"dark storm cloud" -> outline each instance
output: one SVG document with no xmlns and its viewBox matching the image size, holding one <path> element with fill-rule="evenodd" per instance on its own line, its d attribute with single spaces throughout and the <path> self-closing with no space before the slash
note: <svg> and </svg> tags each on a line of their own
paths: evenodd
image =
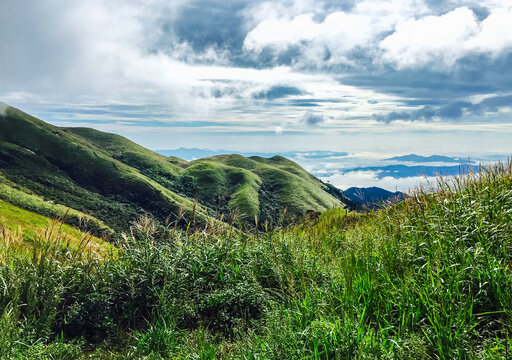
<svg viewBox="0 0 512 360">
<path fill-rule="evenodd" d="M 488 98 L 484 99 L 483 101 L 478 104 L 473 106 L 474 110 L 481 111 L 497 111 L 499 108 L 504 107 L 508 107 L 512 106 L 512 95 L 508 95 L 506 96 L 500 96 Z"/>
<path fill-rule="evenodd" d="M 421 70 L 385 70 L 380 72 L 375 69 L 371 75 L 354 71 L 339 80 L 342 84 L 377 90 L 386 93 L 399 95 L 408 98 L 413 98 L 440 99 L 448 97 L 461 96 L 465 96 L 496 91 L 495 83 L 490 79 L 471 79 L 469 72 L 455 72 L 450 74 L 438 73 L 423 69 Z"/>
<path fill-rule="evenodd" d="M 497 112 L 501 107 L 512 106 L 512 97 L 506 94 L 512 92 L 512 74 L 508 69 L 512 68 L 512 56 L 508 54 L 497 58 L 483 56 L 467 57 L 461 60 L 459 65 L 450 72 L 437 72 L 430 69 L 412 70 L 402 70 L 384 69 L 380 72 L 375 70 L 370 74 L 354 72 L 340 79 L 341 83 L 395 95 L 401 98 L 400 102 L 407 106 L 420 107 L 416 110 L 398 110 L 383 114 L 375 114 L 374 118 L 379 121 L 388 122 L 396 120 L 423 120 L 428 121 L 434 118 L 453 120 L 467 118 L 463 115 L 479 115 L 481 119 L 485 118 L 485 112 Z M 493 96 L 475 104 L 464 99 L 469 96 L 481 95 L 488 94 Z"/>
<path fill-rule="evenodd" d="M 346 75 L 339 79 L 340 83 L 373 90 L 402 97 L 402 101 L 411 105 L 434 105 L 447 104 L 457 99 L 472 95 L 505 92 L 512 90 L 512 72 L 508 69 L 512 69 L 512 54 L 508 53 L 495 58 L 487 56 L 468 56 L 461 59 L 456 67 L 449 72 L 437 71 L 427 68 L 398 70 L 387 67 L 377 67 L 363 71 L 356 69 L 351 69 Z"/>
</svg>

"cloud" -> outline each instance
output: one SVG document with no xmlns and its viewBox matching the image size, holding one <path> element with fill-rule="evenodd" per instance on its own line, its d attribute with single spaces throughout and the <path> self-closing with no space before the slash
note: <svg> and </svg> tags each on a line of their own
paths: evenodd
<svg viewBox="0 0 512 360">
<path fill-rule="evenodd" d="M 339 9 L 318 5 L 311 1 L 299 1 L 278 3 L 277 9 L 272 8 L 265 2 L 254 7 L 248 17 L 253 25 L 247 33 L 243 41 L 243 49 L 252 59 L 268 66 L 275 64 L 284 64 L 310 68 L 328 68 L 344 66 L 351 70 L 390 64 L 397 69 L 420 68 L 429 67 L 441 72 L 450 69 L 471 54 L 482 54 L 494 60 L 512 49 L 512 31 L 507 24 L 512 14 L 512 7 L 505 1 L 476 1 L 438 2 L 433 0 L 393 1 L 371 0 L 354 1 L 352 5 Z"/>
<path fill-rule="evenodd" d="M 380 44 L 380 48 L 384 50 L 383 60 L 394 64 L 399 68 L 403 68 L 415 66 L 422 66 L 437 61 L 446 66 L 452 66 L 465 50 L 464 43 L 478 32 L 478 22 L 473 12 L 466 7 L 456 9 L 446 14 L 439 16 L 429 16 L 418 19 L 410 19 L 397 25 L 395 32 L 384 39 Z"/>
<path fill-rule="evenodd" d="M 501 8 L 492 10 L 489 15 L 483 21 L 479 21 L 475 13 L 467 7 L 460 7 L 439 16 L 432 15 L 416 19 L 409 19 L 398 24 L 394 32 L 381 41 L 379 46 L 383 51 L 382 60 L 395 66 L 399 69 L 414 67 L 424 67 L 428 65 L 438 68 L 451 68 L 462 58 L 472 53 L 481 53 L 496 57 L 512 48 L 512 29 L 508 26 L 512 13 L 512 9 Z"/>
<path fill-rule="evenodd" d="M 480 25 L 480 31 L 476 36 L 468 40 L 467 47 L 473 51 L 482 52 L 488 52 L 495 56 L 496 56 L 503 52 L 512 48 L 512 28 L 510 25 L 510 20 L 512 17 L 512 7 L 509 2 L 509 8 L 503 8 L 493 9 L 487 18 L 482 21 Z"/>
<path fill-rule="evenodd" d="M 226 1 L 211 0 L 207 1 L 186 1 L 180 7 L 178 14 L 175 19 L 164 19 L 162 24 L 165 28 L 158 40 L 160 44 L 168 42 L 167 37 L 171 34 L 176 37 L 175 41 L 179 43 L 185 43 L 189 44 L 194 52 L 203 52 L 208 49 L 229 49 L 241 47 L 245 35 L 244 28 L 243 17 L 240 13 L 246 5 L 246 2 L 237 0 L 233 1 Z"/>
<path fill-rule="evenodd" d="M 512 95 L 508 95 L 504 96 L 496 96 L 488 97 L 483 100 L 479 103 L 473 105 L 473 109 L 481 111 L 497 111 L 503 107 L 512 107 Z"/>
<path fill-rule="evenodd" d="M 482 101 L 474 103 L 467 101 L 455 101 L 441 106 L 435 107 L 428 105 L 413 111 L 404 111 L 398 112 L 394 111 L 386 114 L 375 114 L 374 119 L 388 123 L 395 120 L 422 120 L 429 121 L 435 118 L 442 119 L 459 119 L 466 115 L 483 115 L 489 112 L 497 112 L 503 109 L 512 108 L 512 95 L 495 96 L 486 97 Z"/>
<path fill-rule="evenodd" d="M 294 95 L 302 95 L 305 93 L 297 87 L 289 86 L 273 86 L 268 89 L 258 92 L 252 96 L 256 99 L 260 99 L 273 100 L 282 98 Z"/>
<path fill-rule="evenodd" d="M 323 114 L 315 113 L 311 112 L 307 112 L 302 116 L 301 121 L 304 124 L 308 126 L 317 126 L 326 122 L 329 121 L 329 118 Z"/>
<path fill-rule="evenodd" d="M 302 66 L 318 68 L 335 66 L 341 64 L 353 67 L 360 67 L 363 62 L 371 64 L 373 56 L 378 56 L 377 45 L 384 35 L 393 31 L 396 24 L 409 18 L 426 14 L 429 10 L 423 0 L 404 1 L 400 0 L 371 0 L 349 1 L 345 4 L 333 2 L 303 0 L 277 3 L 274 7 L 267 2 L 253 8 L 248 17 L 252 20 L 253 25 L 244 40 L 243 49 L 248 52 L 260 57 L 270 57 L 277 61 L 290 59 L 280 57 L 291 50 L 294 56 L 290 63 Z M 331 6 L 325 5 L 331 2 Z"/>
<path fill-rule="evenodd" d="M 396 191 L 408 192 L 409 190 L 428 183 L 434 184 L 436 177 L 413 176 L 400 178 L 396 178 L 389 176 L 379 177 L 377 171 L 350 171 L 342 173 L 336 174 L 326 177 L 319 178 L 324 182 L 328 182 L 343 190 L 354 186 L 361 187 L 369 187 L 376 186 L 393 192 Z"/>
<path fill-rule="evenodd" d="M 254 29 L 248 33 L 244 41 L 244 48 L 250 51 L 260 51 L 265 47 L 269 46 L 281 50 L 285 50 L 292 45 L 297 45 L 306 40 L 311 40 L 319 33 L 318 25 L 312 21 L 313 14 L 305 14 L 296 17 L 290 21 L 274 19 L 264 20 Z"/>
<path fill-rule="evenodd" d="M 87 0 L 75 2 L 17 0 L 0 2 L 0 100 L 23 109 L 55 124 L 78 125 L 100 124 L 110 132 L 126 131 L 135 141 L 153 121 L 152 133 L 161 143 L 183 140 L 177 129 L 194 126 L 196 131 L 233 133 L 262 131 L 274 135 L 276 127 L 286 128 L 280 147 L 350 150 L 349 146 L 380 146 L 381 141 L 397 147 L 396 138 L 432 130 L 483 128 L 507 130 L 512 116 L 501 116 L 507 109 L 507 95 L 512 93 L 512 54 L 509 43 L 510 0 L 408 0 L 279 0 L 275 1 L 165 0 Z M 419 58 L 413 43 L 404 37 L 399 24 L 412 24 L 413 29 L 422 21 L 447 27 L 445 40 L 432 30 L 440 44 L 425 42 L 427 60 Z M 388 48 L 379 46 L 382 41 L 394 37 L 400 41 Z M 460 34 L 462 45 L 452 43 L 453 34 Z M 217 136 L 215 148 L 224 146 L 222 135 Z M 446 25 L 445 16 L 453 16 L 455 23 Z M 236 143 L 243 147 L 252 142 L 246 139 Z M 108 114 L 104 112 L 96 106 L 109 106 Z M 457 134 L 452 132 L 451 144 L 456 143 Z M 160 133 L 154 128 L 162 123 Z M 472 119 L 463 124 L 468 114 Z M 133 105 L 138 108 L 115 107 Z M 407 66 L 400 65 L 407 58 Z"/>
<path fill-rule="evenodd" d="M 313 20 L 313 13 L 299 15 L 291 19 L 272 19 L 264 20 L 248 33 L 244 41 L 244 50 L 259 52 L 266 48 L 270 48 L 278 52 L 287 50 L 293 46 L 305 45 L 311 42 L 317 46 L 305 51 L 313 56 L 317 52 L 324 54 L 323 47 L 327 50 L 329 57 L 338 57 L 353 49 L 370 41 L 373 36 L 373 28 L 370 23 L 370 18 L 363 15 L 340 12 L 335 12 L 327 15 L 323 21 L 318 23 Z"/>
</svg>

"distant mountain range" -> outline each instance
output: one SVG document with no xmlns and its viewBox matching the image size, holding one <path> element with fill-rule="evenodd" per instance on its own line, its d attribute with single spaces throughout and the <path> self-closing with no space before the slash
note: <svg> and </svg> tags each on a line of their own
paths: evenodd
<svg viewBox="0 0 512 360">
<path fill-rule="evenodd" d="M 404 193 L 398 191 L 396 192 L 391 192 L 381 188 L 375 187 L 359 188 L 361 187 L 352 187 L 344 191 L 344 194 L 353 201 L 358 203 L 362 205 L 366 208 L 375 209 L 391 203 L 395 203 L 404 199 Z"/>
<path fill-rule="evenodd" d="M 408 154 L 410 155 L 405 155 L 392 157 L 385 160 L 391 160 L 411 162 L 422 163 L 420 162 L 427 163 L 437 162 L 454 163 L 460 163 L 462 159 L 445 156 L 438 155 L 426 156 L 422 156 L 415 154 Z"/>
<path fill-rule="evenodd" d="M 325 151 L 301 151 L 279 152 L 242 152 L 230 150 L 217 150 L 194 148 L 181 148 L 170 150 L 155 150 L 155 152 L 165 156 L 173 156 L 188 160 L 192 160 L 219 155 L 226 155 L 235 153 L 247 157 L 255 156 L 266 157 L 271 157 L 277 155 L 289 158 L 298 158 L 313 159 L 331 157 L 341 157 L 346 156 L 350 153 L 345 152 Z"/>
<path fill-rule="evenodd" d="M 267 158 L 259 156 L 244 157 L 240 155 L 226 154 L 189 161 L 173 156 L 167 157 L 147 149 L 123 137 L 87 128 L 62 128 L 51 125 L 12 107 L 7 107 L 0 115 L 0 199 L 13 205 L 47 216 L 58 213 L 57 209 L 69 209 L 70 220 L 78 224 L 85 215 L 93 232 L 112 231 L 127 231 L 131 222 L 142 213 L 151 213 L 161 224 L 176 222 L 185 227 L 190 222 L 200 225 L 212 221 L 235 221 L 247 224 L 256 222 L 274 224 L 301 218 L 310 212 L 320 212 L 335 206 L 357 206 L 334 186 L 324 183 L 294 162 L 278 155 Z M 196 156 L 212 155 L 197 149 Z"/>
</svg>

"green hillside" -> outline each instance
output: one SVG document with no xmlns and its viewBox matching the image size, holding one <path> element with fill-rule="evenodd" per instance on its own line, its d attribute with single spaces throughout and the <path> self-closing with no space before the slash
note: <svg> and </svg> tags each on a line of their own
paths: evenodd
<svg viewBox="0 0 512 360">
<path fill-rule="evenodd" d="M 327 192 L 327 186 L 295 163 L 280 156 L 275 156 L 268 159 L 257 157 L 246 158 L 239 155 L 220 155 L 214 157 L 192 161 L 191 167 L 205 166 L 206 163 L 213 164 L 221 164 L 225 166 L 225 172 L 229 173 L 239 169 L 247 170 L 242 174 L 252 173 L 256 175 L 251 183 L 245 185 L 244 196 L 254 198 L 255 209 L 257 209 L 257 198 L 262 203 L 258 210 L 262 220 L 272 220 L 279 216 L 279 212 L 286 208 L 290 216 L 299 218 L 309 210 L 319 212 L 340 204 L 338 200 Z M 198 180 L 206 187 L 208 182 Z"/>
<path fill-rule="evenodd" d="M 236 155 L 219 156 L 190 162 L 172 157 L 168 158 L 144 148 L 123 137 L 85 128 L 61 128 L 53 126 L 9 106 L 0 119 L 0 199 L 45 215 L 53 215 L 46 204 L 50 203 L 70 209 L 71 214 L 86 214 L 92 221 L 90 230 L 99 236 L 110 228 L 115 231 L 128 229 L 130 221 L 142 213 L 149 213 L 162 223 L 180 221 L 180 225 L 185 226 L 191 221 L 200 226 L 214 218 L 228 220 L 243 224 L 258 222 L 274 225 L 303 218 L 308 211 L 319 212 L 335 206 L 341 206 L 346 199 L 340 194 L 333 193 L 327 186 L 296 164 L 281 157 L 266 159 L 255 157 L 251 159 Z"/>
</svg>

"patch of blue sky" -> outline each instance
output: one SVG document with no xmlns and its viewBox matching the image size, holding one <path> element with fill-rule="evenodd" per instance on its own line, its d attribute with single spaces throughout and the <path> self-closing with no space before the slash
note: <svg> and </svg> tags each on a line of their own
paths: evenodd
<svg viewBox="0 0 512 360">
<path fill-rule="evenodd" d="M 134 126 L 148 128 L 156 128 L 160 127 L 165 128 L 206 128 L 211 127 L 234 128 L 248 125 L 243 124 L 227 123 L 208 121 L 154 121 L 150 120 L 142 122 L 138 120 L 128 120 L 96 119 L 84 118 L 79 121 L 80 122 L 74 121 L 72 123 L 79 127 L 82 123 L 93 124 L 117 124 L 125 126 Z M 54 119 L 54 123 L 70 123 L 69 119 L 62 119 L 60 120 Z"/>
</svg>

